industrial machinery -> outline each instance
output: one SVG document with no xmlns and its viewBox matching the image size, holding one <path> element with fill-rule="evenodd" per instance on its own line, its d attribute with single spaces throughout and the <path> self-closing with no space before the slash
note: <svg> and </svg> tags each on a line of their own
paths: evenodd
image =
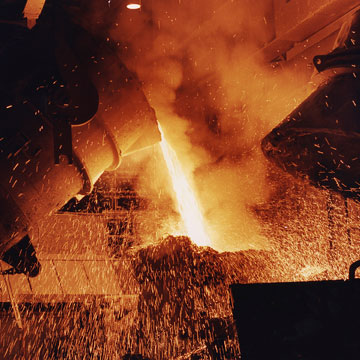
<svg viewBox="0 0 360 360">
<path fill-rule="evenodd" d="M 321 76 L 322 82 L 314 92 L 263 139 L 262 148 L 265 156 L 291 174 L 308 179 L 313 185 L 340 193 L 345 198 L 360 199 L 360 128 L 359 124 L 360 108 L 360 12 L 358 11 L 342 27 L 336 40 L 334 50 L 326 55 L 314 56 L 314 64 Z M 234 317 L 236 321 L 243 360 L 272 359 L 358 359 L 360 354 L 359 342 L 356 334 L 360 316 L 358 304 L 360 297 L 359 279 L 355 279 L 355 272 L 360 263 L 359 260 L 350 266 L 350 278 L 347 282 L 343 280 L 249 284 L 234 284 L 231 288 L 234 304 Z"/>
<path fill-rule="evenodd" d="M 359 124 L 360 108 L 360 12 L 356 12 L 350 20 L 343 25 L 335 43 L 335 49 L 327 55 L 314 56 L 314 65 L 322 77 L 322 84 L 280 124 L 271 131 L 262 141 L 262 149 L 267 158 L 294 175 L 307 178 L 314 185 L 341 193 L 346 198 L 360 199 L 360 159 L 359 155 L 360 145 L 360 128 Z"/>
<path fill-rule="evenodd" d="M 332 359 L 358 359 L 360 354 L 360 345 L 358 339 L 358 325 L 360 318 L 360 310 L 358 304 L 360 300 L 360 280 L 355 278 L 355 270 L 360 264 L 359 260 L 351 265 L 349 273 L 349 280 L 338 280 L 317 282 L 313 281 L 307 282 L 248 284 L 233 284 L 231 288 L 234 304 L 234 317 L 236 321 L 243 360 L 277 359 L 282 360 L 309 359 L 325 360 Z"/>
<path fill-rule="evenodd" d="M 10 2 L 10 6 L 2 8 L 0 26 L 0 95 L 0 256 L 10 261 L 17 270 L 32 276 L 37 275 L 40 265 L 34 260 L 30 266 L 27 261 L 20 261 L 21 255 L 25 253 L 21 247 L 16 252 L 11 248 L 20 242 L 28 246 L 33 229 L 41 218 L 63 206 L 71 197 L 88 194 L 92 189 L 94 183 L 104 171 L 114 170 L 119 166 L 122 156 L 154 144 L 160 140 L 155 114 L 146 99 L 138 79 L 122 64 L 109 40 L 94 37 L 70 17 L 62 3 L 50 1 L 46 3 L 36 25 L 30 29 L 20 15 L 25 2 Z M 13 261 L 9 260 L 9 250 Z M 33 247 L 30 252 L 34 258 Z"/>
</svg>

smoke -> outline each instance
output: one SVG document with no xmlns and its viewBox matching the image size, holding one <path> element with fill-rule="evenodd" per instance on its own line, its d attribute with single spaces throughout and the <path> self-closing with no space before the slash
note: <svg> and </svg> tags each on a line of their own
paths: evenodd
<svg viewBox="0 0 360 360">
<path fill-rule="evenodd" d="M 232 250 L 267 247 L 266 239 L 261 235 L 261 229 L 252 212 L 253 206 L 266 201 L 269 193 L 266 177 L 266 164 L 260 149 L 260 142 L 263 136 L 285 117 L 305 96 L 304 82 L 297 69 L 296 77 L 291 71 L 273 67 L 262 62 L 259 49 L 274 37 L 272 22 L 272 1 L 170 0 L 144 0 L 142 11 L 134 12 L 119 7 L 111 22 L 110 37 L 117 46 L 119 55 L 130 69 L 136 72 L 143 85 L 143 89 L 163 128 L 168 141 L 176 151 L 188 176 L 197 192 L 214 246 L 217 250 Z M 162 192 L 171 193 L 161 161 L 144 155 L 141 168 L 143 182 L 139 191 L 151 197 L 158 208 L 168 199 Z M 163 215 L 163 223 L 168 222 L 173 213 Z"/>
</svg>

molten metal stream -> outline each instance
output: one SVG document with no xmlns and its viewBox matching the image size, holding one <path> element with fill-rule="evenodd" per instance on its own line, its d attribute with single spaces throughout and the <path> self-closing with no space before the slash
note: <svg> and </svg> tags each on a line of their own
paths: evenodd
<svg viewBox="0 0 360 360">
<path fill-rule="evenodd" d="M 178 210 L 183 220 L 187 233 L 187 234 L 194 243 L 199 246 L 210 246 L 211 242 L 209 237 L 206 232 L 202 215 L 192 190 L 182 169 L 179 161 L 175 152 L 167 142 L 160 124 L 158 122 L 159 129 L 161 133 L 162 139 L 160 143 L 161 149 L 172 181 L 172 185 L 177 199 Z"/>
</svg>

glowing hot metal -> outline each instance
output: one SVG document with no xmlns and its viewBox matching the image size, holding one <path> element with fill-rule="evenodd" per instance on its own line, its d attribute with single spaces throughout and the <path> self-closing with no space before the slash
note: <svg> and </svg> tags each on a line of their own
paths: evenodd
<svg viewBox="0 0 360 360">
<path fill-rule="evenodd" d="M 179 213 L 183 219 L 187 234 L 196 245 L 200 246 L 210 246 L 211 242 L 209 237 L 206 232 L 203 218 L 193 192 L 181 167 L 180 163 L 175 152 L 167 142 L 160 124 L 158 124 L 162 137 L 160 144 L 163 155 L 172 181 L 172 185 L 177 199 Z"/>
</svg>

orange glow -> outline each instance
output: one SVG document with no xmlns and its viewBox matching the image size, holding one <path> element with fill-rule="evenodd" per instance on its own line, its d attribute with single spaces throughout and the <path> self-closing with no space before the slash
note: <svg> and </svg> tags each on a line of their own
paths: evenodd
<svg viewBox="0 0 360 360">
<path fill-rule="evenodd" d="M 39 17 L 43 9 L 45 2 L 45 0 L 27 0 L 23 13 L 25 18 L 27 19 L 27 25 L 29 29 L 30 29 L 35 26 L 36 22 L 36 21 Z"/>
<path fill-rule="evenodd" d="M 175 152 L 167 142 L 160 124 L 158 124 L 162 137 L 160 144 L 163 156 L 165 160 L 172 182 L 173 189 L 176 195 L 178 210 L 183 220 L 187 233 L 187 234 L 194 243 L 199 246 L 210 246 L 211 242 L 204 225 L 204 220 L 196 200 L 195 196 L 183 171 L 180 163 Z"/>
<path fill-rule="evenodd" d="M 136 10 L 141 8 L 141 5 L 138 3 L 130 3 L 126 5 L 127 8 L 131 10 Z"/>
</svg>

